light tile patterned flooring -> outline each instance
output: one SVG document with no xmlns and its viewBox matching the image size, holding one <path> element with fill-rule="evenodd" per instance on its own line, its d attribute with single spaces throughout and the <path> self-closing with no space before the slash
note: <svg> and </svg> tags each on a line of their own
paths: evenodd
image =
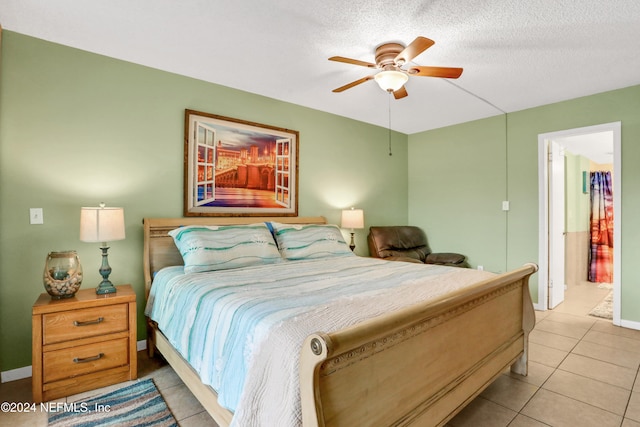
<svg viewBox="0 0 640 427">
<path fill-rule="evenodd" d="M 557 426 L 640 427 L 640 331 L 615 327 L 609 322 L 586 315 L 609 292 L 586 283 L 568 289 L 566 301 L 554 310 L 545 312 L 536 312 L 538 324 L 530 336 L 530 351 L 529 376 L 523 377 L 506 372 L 450 422 L 447 426 L 500 427 L 505 426 L 516 427 Z M 139 378 L 152 377 L 180 425 L 184 427 L 217 426 L 169 366 L 157 360 L 149 360 L 143 352 L 139 352 Z M 31 400 L 31 380 L 25 379 L 0 385 L 0 401 L 24 402 Z M 0 426 L 47 426 L 46 414 L 37 412 L 18 414 L 0 413 Z M 100 389 L 89 393 L 68 397 L 67 401 L 77 401 L 105 391 Z"/>
</svg>

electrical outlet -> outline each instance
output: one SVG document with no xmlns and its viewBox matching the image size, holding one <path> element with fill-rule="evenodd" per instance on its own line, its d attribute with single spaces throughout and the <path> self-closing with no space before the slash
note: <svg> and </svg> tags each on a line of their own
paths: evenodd
<svg viewBox="0 0 640 427">
<path fill-rule="evenodd" d="M 477 270 L 481 271 L 485 270 L 484 269 L 483 265 L 478 265 L 477 268 Z"/>
<path fill-rule="evenodd" d="M 43 209 L 41 208 L 30 208 L 30 224 L 43 224 Z"/>
<path fill-rule="evenodd" d="M 510 207 L 509 205 L 509 201 L 503 201 L 502 204 L 502 210 L 505 211 L 509 211 Z"/>
</svg>

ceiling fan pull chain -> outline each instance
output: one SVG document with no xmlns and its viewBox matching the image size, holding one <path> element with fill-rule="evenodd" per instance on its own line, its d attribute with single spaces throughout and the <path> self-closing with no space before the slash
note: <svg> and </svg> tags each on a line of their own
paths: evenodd
<svg viewBox="0 0 640 427">
<path fill-rule="evenodd" d="M 391 141 L 391 97 L 393 92 L 389 91 L 388 94 L 388 118 L 389 122 L 388 137 L 388 142 L 389 156 L 392 156 Z"/>
</svg>

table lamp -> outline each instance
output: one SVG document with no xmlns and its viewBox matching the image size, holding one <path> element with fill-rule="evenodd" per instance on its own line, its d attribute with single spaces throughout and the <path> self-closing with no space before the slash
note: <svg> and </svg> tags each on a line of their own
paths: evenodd
<svg viewBox="0 0 640 427">
<path fill-rule="evenodd" d="M 342 228 L 346 228 L 351 230 L 351 239 L 349 247 L 353 252 L 355 248 L 354 235 L 354 229 L 360 229 L 364 228 L 363 209 L 354 209 L 353 207 L 350 209 L 342 211 L 341 226 Z"/>
<path fill-rule="evenodd" d="M 80 230 L 80 240 L 86 242 L 102 242 L 101 250 L 102 252 L 102 262 L 99 272 L 103 279 L 96 289 L 96 294 L 108 294 L 116 292 L 116 288 L 108 278 L 112 270 L 108 263 L 108 249 L 107 242 L 119 240 L 123 240 L 125 236 L 124 213 L 123 208 L 117 207 L 105 207 L 105 203 L 101 203 L 99 207 L 81 207 Z"/>
</svg>

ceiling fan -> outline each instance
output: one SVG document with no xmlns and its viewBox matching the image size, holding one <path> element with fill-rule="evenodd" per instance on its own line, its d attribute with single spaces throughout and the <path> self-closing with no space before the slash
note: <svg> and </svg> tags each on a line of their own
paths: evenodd
<svg viewBox="0 0 640 427">
<path fill-rule="evenodd" d="M 367 76 L 333 90 L 333 92 L 341 92 L 370 80 L 375 80 L 383 90 L 394 93 L 395 99 L 405 98 L 408 94 L 404 86 L 410 76 L 418 76 L 435 77 L 456 79 L 463 73 L 463 68 L 423 66 L 410 66 L 406 69 L 401 68 L 434 44 L 433 40 L 419 36 L 410 44 L 406 47 L 398 43 L 386 43 L 377 47 L 375 51 L 375 64 L 363 61 L 333 55 L 329 60 L 383 70 L 373 75 Z"/>
</svg>

